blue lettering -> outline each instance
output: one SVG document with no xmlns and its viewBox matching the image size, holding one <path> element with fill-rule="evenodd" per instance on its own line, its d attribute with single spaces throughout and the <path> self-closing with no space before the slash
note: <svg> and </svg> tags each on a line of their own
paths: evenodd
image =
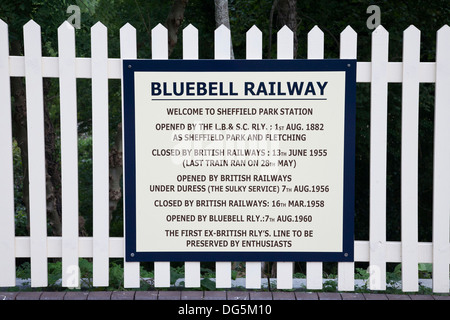
<svg viewBox="0 0 450 320">
<path fill-rule="evenodd" d="M 209 95 L 213 95 L 216 96 L 217 94 L 216 89 L 217 91 L 217 82 L 209 82 Z"/>
<path fill-rule="evenodd" d="M 154 96 L 159 96 L 161 93 L 161 84 L 158 82 L 151 82 L 151 95 Z"/>
<path fill-rule="evenodd" d="M 309 95 L 307 94 L 312 93 L 312 95 L 316 95 L 314 87 L 312 83 L 313 82 L 308 82 L 307 87 L 305 91 L 304 95 Z"/>
<path fill-rule="evenodd" d="M 317 84 L 319 87 L 320 91 L 320 95 L 324 95 L 324 90 L 328 83 L 329 82 L 325 82 L 322 84 L 319 82 L 317 82 Z"/>
<path fill-rule="evenodd" d="M 294 82 L 292 83 L 288 82 L 287 84 L 289 95 L 294 95 L 294 91 L 296 95 L 301 95 L 303 87 L 303 82 L 297 83 L 298 82 Z"/>
<path fill-rule="evenodd" d="M 195 83 L 193 82 L 187 82 L 186 85 L 186 95 L 190 96 L 194 96 L 195 94 Z"/>
<path fill-rule="evenodd" d="M 245 82 L 244 85 L 244 94 L 247 95 L 250 93 L 251 95 L 255 95 L 254 91 L 253 91 L 255 84 L 252 82 Z"/>
<path fill-rule="evenodd" d="M 207 86 L 205 82 L 198 82 L 197 85 L 197 94 L 198 96 L 202 96 L 207 95 L 208 92 L 206 88 Z"/>
</svg>

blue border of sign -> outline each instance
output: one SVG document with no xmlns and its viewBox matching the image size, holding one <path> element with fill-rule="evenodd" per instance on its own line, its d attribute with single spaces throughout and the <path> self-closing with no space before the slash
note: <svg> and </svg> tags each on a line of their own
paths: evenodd
<svg viewBox="0 0 450 320">
<path fill-rule="evenodd" d="M 129 262 L 138 261 L 142 262 L 147 261 L 321 261 L 325 262 L 354 261 L 354 208 L 355 144 L 356 98 L 356 60 L 350 59 L 335 59 L 313 60 L 306 60 L 123 60 L 123 94 L 124 166 L 125 260 Z M 270 71 L 345 71 L 345 116 L 344 161 L 343 252 L 195 252 L 136 252 L 136 214 L 135 181 L 136 177 L 135 162 L 135 110 L 134 75 L 135 71 L 155 71 L 214 72 L 241 71 L 245 72 Z"/>
</svg>

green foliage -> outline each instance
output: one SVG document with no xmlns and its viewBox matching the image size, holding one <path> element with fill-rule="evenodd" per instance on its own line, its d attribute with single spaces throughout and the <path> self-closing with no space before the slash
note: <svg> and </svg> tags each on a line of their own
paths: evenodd
<svg viewBox="0 0 450 320">
<path fill-rule="evenodd" d="M 430 263 L 419 263 L 418 269 L 419 271 L 419 278 L 426 279 L 430 279 L 432 274 L 433 269 L 432 268 L 432 264 Z"/>
</svg>

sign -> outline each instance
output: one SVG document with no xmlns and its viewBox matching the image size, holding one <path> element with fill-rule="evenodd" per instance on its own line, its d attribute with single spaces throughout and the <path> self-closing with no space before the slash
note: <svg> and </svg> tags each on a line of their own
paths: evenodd
<svg viewBox="0 0 450 320">
<path fill-rule="evenodd" d="M 353 261 L 355 93 L 356 79 L 356 60 L 124 60 L 124 110 L 125 236 L 127 261 Z"/>
</svg>

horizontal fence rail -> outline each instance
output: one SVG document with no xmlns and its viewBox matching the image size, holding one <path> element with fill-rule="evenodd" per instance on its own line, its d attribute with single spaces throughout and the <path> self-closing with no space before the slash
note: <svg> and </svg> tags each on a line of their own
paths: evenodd
<svg viewBox="0 0 450 320">
<path fill-rule="evenodd" d="M 109 237 L 108 114 L 108 79 L 122 79 L 122 60 L 137 58 L 136 31 L 129 23 L 120 28 L 120 58 L 108 58 L 107 28 L 99 22 L 91 28 L 91 58 L 75 57 L 75 31 L 67 21 L 58 28 L 58 57 L 41 57 L 41 27 L 31 20 L 24 27 L 24 56 L 9 56 L 8 25 L 0 20 L 0 212 L 0 287 L 16 286 L 16 258 L 30 258 L 32 287 L 44 287 L 48 285 L 47 258 L 62 258 L 62 287 L 76 287 L 79 258 L 93 258 L 93 286 L 109 286 L 109 258 L 124 258 L 124 237 Z M 368 262 L 370 266 L 369 290 L 386 290 L 386 263 L 402 263 L 402 290 L 406 292 L 418 291 L 418 263 L 433 263 L 433 293 L 449 293 L 450 233 L 450 128 L 450 27 L 445 26 L 437 32 L 436 62 L 420 62 L 420 31 L 413 26 L 404 31 L 403 62 L 388 62 L 389 33 L 380 25 L 372 34 L 371 62 L 357 62 L 357 83 L 370 83 L 371 116 L 370 197 L 370 223 L 369 240 L 355 240 L 354 262 Z M 61 109 L 62 233 L 62 237 L 47 236 L 45 167 L 43 113 L 43 78 L 59 78 Z M 10 77 L 25 77 L 28 121 L 30 220 L 30 236 L 15 236 Z M 420 83 L 435 83 L 435 123 L 434 180 L 432 242 L 418 242 L 418 198 L 417 194 L 418 174 L 418 119 Z M 75 81 L 80 78 L 92 79 L 93 197 L 93 237 L 79 237 L 78 230 L 77 95 Z M 387 96 L 389 83 L 402 83 L 402 138 L 401 241 L 386 241 Z M 160 24 L 152 30 L 152 59 L 168 59 L 168 30 Z M 230 45 L 231 37 L 230 30 L 223 25 L 215 30 L 214 59 L 231 59 Z M 357 59 L 357 33 L 349 26 L 340 35 L 340 59 Z M 351 262 L 338 262 L 338 291 L 355 291 L 355 263 Z M 307 59 L 324 59 L 324 33 L 316 26 L 308 34 Z M 183 59 L 198 59 L 198 30 L 190 25 L 183 30 Z M 293 32 L 285 26 L 277 34 L 277 59 L 293 59 Z M 262 32 L 254 25 L 247 33 L 246 59 L 262 59 Z M 293 262 L 277 262 L 277 289 L 293 289 Z M 322 262 L 307 262 L 306 289 L 323 289 Z M 124 261 L 124 288 L 140 288 L 140 263 Z M 262 288 L 262 275 L 260 262 L 246 262 L 246 289 Z M 232 287 L 231 262 L 216 262 L 216 288 L 228 288 Z M 155 287 L 170 287 L 170 262 L 154 262 Z M 200 287 L 200 262 L 185 262 L 185 287 Z"/>
</svg>

